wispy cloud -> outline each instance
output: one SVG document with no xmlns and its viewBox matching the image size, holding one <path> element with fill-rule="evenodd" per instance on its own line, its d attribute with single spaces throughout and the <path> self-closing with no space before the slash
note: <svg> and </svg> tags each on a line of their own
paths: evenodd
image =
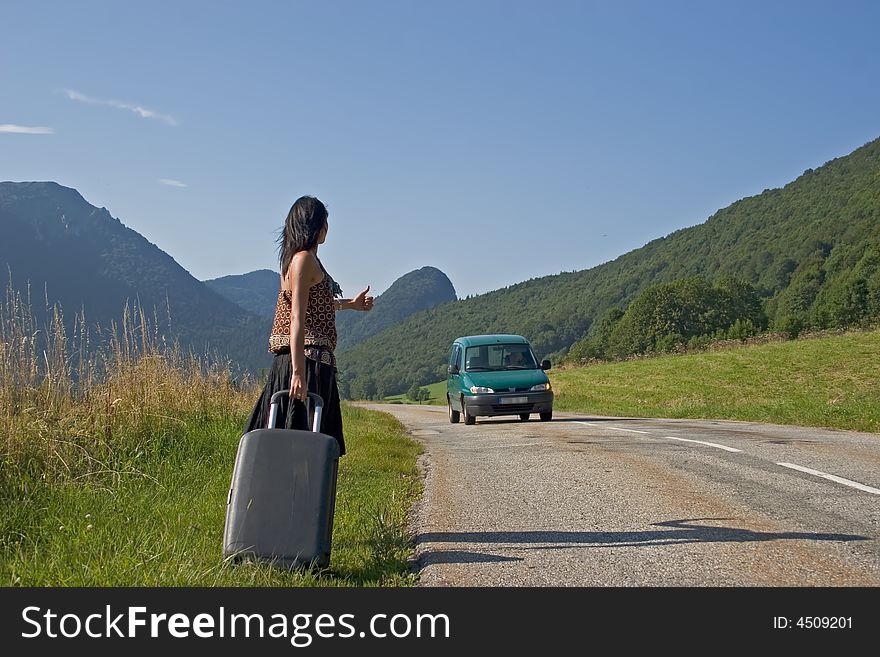
<svg viewBox="0 0 880 657">
<path fill-rule="evenodd" d="M 94 98 L 73 90 L 64 90 L 64 94 L 70 99 L 79 102 L 90 104 L 107 106 L 132 112 L 143 118 L 153 119 L 162 121 L 172 126 L 176 126 L 177 122 L 172 116 L 156 112 L 134 103 L 120 101 L 111 99 L 107 100 Z"/>
<path fill-rule="evenodd" d="M 0 133 L 31 134 L 54 134 L 54 129 L 50 127 L 31 127 L 12 124 L 0 124 Z"/>
<path fill-rule="evenodd" d="M 178 180 L 162 178 L 158 182 L 164 185 L 175 187 L 183 188 L 188 187 L 188 185 Z"/>
</svg>

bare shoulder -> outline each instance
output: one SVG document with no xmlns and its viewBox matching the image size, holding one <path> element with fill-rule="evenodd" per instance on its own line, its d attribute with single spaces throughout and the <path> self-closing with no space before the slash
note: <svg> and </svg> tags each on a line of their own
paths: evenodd
<svg viewBox="0 0 880 657">
<path fill-rule="evenodd" d="M 289 283 L 287 289 L 291 288 L 294 280 L 304 284 L 310 288 L 322 280 L 323 276 L 323 272 L 315 256 L 310 251 L 300 251 L 293 255 L 288 272 Z"/>
</svg>

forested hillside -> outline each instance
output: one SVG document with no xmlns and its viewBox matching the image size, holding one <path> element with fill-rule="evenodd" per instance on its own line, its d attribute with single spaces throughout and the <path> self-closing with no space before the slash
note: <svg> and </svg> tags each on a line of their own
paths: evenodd
<svg viewBox="0 0 880 657">
<path fill-rule="evenodd" d="M 456 299 L 455 289 L 447 276 L 437 268 L 427 266 L 401 276 L 386 290 L 376 297 L 373 310 L 367 313 L 348 311 L 338 312 L 336 318 L 339 337 L 337 352 L 341 352 L 373 336 L 419 311 Z M 351 291 L 347 296 L 354 296 L 357 292 Z"/>
<path fill-rule="evenodd" d="M 491 332 L 514 332 L 527 336 L 541 357 L 565 355 L 574 343 L 586 337 L 592 325 L 614 307 L 625 309 L 633 299 L 649 286 L 702 275 L 709 283 L 733 277 L 754 286 L 761 301 L 770 327 L 795 333 L 806 328 L 842 326 L 869 322 L 880 314 L 880 140 L 875 140 L 846 156 L 809 170 L 783 188 L 768 190 L 721 209 L 701 225 L 682 229 L 592 269 L 534 279 L 469 299 L 448 303 L 418 314 L 344 353 L 339 364 L 346 382 L 373 380 L 385 394 L 404 391 L 413 383 L 423 384 L 444 377 L 444 363 L 451 340 L 460 335 Z"/>
<path fill-rule="evenodd" d="M 257 316 L 273 318 L 280 285 L 278 272 L 264 269 L 254 271 L 239 275 L 230 275 L 203 281 L 208 287 L 249 312 Z"/>
</svg>

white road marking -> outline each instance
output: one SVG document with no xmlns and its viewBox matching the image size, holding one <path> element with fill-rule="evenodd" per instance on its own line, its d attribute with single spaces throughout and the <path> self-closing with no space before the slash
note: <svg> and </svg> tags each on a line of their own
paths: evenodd
<svg viewBox="0 0 880 657">
<path fill-rule="evenodd" d="M 866 492 L 880 496 L 880 489 L 875 488 L 831 474 L 794 464 L 781 462 L 776 465 L 806 473 Z M 704 445 L 735 453 L 741 453 L 742 450 L 719 444 L 706 441 L 694 440 L 671 436 L 663 437 L 667 439 Z M 472 447 L 458 448 L 467 450 L 476 449 L 488 449 L 535 446 L 544 443 L 526 443 L 522 444 Z M 650 434 L 646 431 L 609 426 L 605 428 L 632 433 Z M 593 427 L 600 426 L 593 422 L 571 420 L 571 422 Z"/>
<path fill-rule="evenodd" d="M 870 493 L 880 495 L 880 489 L 875 488 L 868 486 L 840 477 L 794 464 L 788 463 L 777 463 L 777 465 L 817 476 L 826 479 Z"/>
<path fill-rule="evenodd" d="M 644 434 L 648 434 L 650 432 L 645 431 L 629 429 L 624 428 L 612 427 L 606 427 L 608 428 L 616 430 L 634 433 Z M 596 426 L 594 423 L 578 422 L 582 424 L 587 424 L 592 426 Z"/>
<path fill-rule="evenodd" d="M 742 450 L 706 441 L 693 440 L 669 436 L 665 436 L 666 439 L 676 440 L 680 441 L 700 444 L 724 450 L 729 452 L 738 453 Z M 606 427 L 607 428 L 620 431 L 642 434 L 649 434 L 648 431 L 637 430 L 610 426 Z M 594 423 L 579 421 L 574 421 L 577 423 L 592 426 L 601 426 Z"/>
<path fill-rule="evenodd" d="M 712 447 L 735 453 L 741 452 L 741 450 L 723 445 L 705 441 L 687 439 L 676 437 L 671 436 L 667 436 L 664 438 L 680 441 L 694 443 Z"/>
</svg>

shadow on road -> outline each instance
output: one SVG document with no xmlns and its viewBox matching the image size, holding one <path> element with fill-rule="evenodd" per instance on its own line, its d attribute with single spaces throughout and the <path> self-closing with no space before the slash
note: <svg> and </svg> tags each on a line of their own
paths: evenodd
<svg viewBox="0 0 880 657">
<path fill-rule="evenodd" d="M 423 553 L 419 560 L 420 567 L 438 564 L 465 563 L 490 563 L 499 562 L 522 561 L 523 559 L 519 557 L 512 557 L 482 553 L 456 550 L 443 550 L 441 551 L 432 551 Z"/>
<path fill-rule="evenodd" d="M 746 529 L 688 524 L 707 520 L 722 521 L 728 518 L 699 518 L 666 521 L 650 525 L 669 529 L 629 532 L 563 532 L 541 531 L 501 532 L 438 532 L 421 534 L 416 537 L 416 544 L 438 543 L 520 544 L 565 544 L 553 546 L 543 546 L 539 549 L 561 549 L 565 547 L 631 547 L 694 543 L 731 542 L 756 542 L 782 540 L 800 540 L 845 542 L 867 540 L 873 540 L 869 537 L 849 534 L 802 532 L 760 532 Z"/>
</svg>

